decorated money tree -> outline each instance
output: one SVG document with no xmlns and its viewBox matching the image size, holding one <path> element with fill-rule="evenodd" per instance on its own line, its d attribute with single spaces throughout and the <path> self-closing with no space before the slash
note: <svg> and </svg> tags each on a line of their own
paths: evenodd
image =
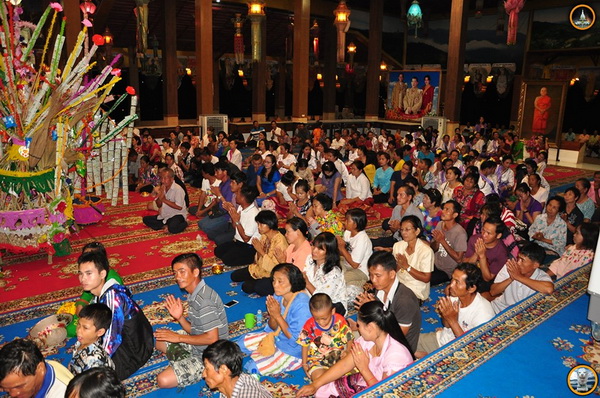
<svg viewBox="0 0 600 398">
<path fill-rule="evenodd" d="M 114 85 L 120 80 L 120 70 L 113 68 L 118 57 L 92 78 L 89 72 L 94 65 L 92 61 L 99 46 L 105 44 L 101 35 L 92 36 L 93 45 L 86 51 L 87 30 L 92 24 L 85 19 L 74 48 L 65 58 L 64 64 L 59 65 L 64 49 L 66 19 L 62 17 L 62 6 L 58 3 L 50 3 L 37 24 L 20 20 L 22 9 L 17 1 L 0 1 L 1 28 L 0 33 L 0 248 L 18 252 L 30 252 L 45 249 L 50 255 L 68 243 L 69 226 L 73 218 L 73 197 L 75 193 L 84 195 L 93 189 L 100 194 L 101 186 L 107 187 L 107 196 L 115 202 L 120 187 L 118 176 L 124 179 L 124 195 L 127 191 L 127 149 L 130 145 L 137 98 L 132 88 L 118 98 L 107 113 L 101 109 Z M 109 118 L 109 113 L 130 95 L 131 99 L 130 114 L 118 124 Z"/>
</svg>

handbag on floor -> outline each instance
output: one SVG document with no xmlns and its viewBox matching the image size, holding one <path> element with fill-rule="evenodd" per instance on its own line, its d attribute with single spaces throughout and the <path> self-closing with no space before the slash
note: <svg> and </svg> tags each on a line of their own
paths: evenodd
<svg viewBox="0 0 600 398">
<path fill-rule="evenodd" d="M 217 205 L 213 207 L 208 213 L 209 218 L 212 219 L 218 218 L 225 215 L 226 214 L 228 214 L 228 212 L 220 207 L 220 206 Z"/>
<path fill-rule="evenodd" d="M 275 354 L 276 348 L 275 343 L 275 339 L 281 331 L 281 327 L 279 327 L 274 331 L 268 333 L 260 342 L 257 349 L 257 353 L 264 357 L 269 357 Z M 292 303 L 298 294 L 300 292 L 296 292 L 288 304 L 284 312 L 283 317 L 285 319 L 290 308 Z"/>
</svg>

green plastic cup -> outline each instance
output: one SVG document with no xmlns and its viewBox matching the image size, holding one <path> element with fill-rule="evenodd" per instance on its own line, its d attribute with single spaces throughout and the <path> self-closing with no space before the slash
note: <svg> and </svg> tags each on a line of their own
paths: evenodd
<svg viewBox="0 0 600 398">
<path fill-rule="evenodd" d="M 245 327 L 248 329 L 250 329 L 254 327 L 256 323 L 256 321 L 255 314 L 251 313 L 247 313 L 246 315 L 245 313 Z"/>
</svg>

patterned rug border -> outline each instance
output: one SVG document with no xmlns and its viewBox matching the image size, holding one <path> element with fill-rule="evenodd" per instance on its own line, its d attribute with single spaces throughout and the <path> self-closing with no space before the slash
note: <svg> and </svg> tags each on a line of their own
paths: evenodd
<svg viewBox="0 0 600 398">
<path fill-rule="evenodd" d="M 33 307 L 46 305 L 58 308 L 63 302 L 71 300 L 76 297 L 81 293 L 81 288 L 78 286 L 68 288 L 43 294 L 26 298 L 13 300 L 5 302 L 0 302 L 0 326 L 4 326 L 1 319 L 5 315 L 23 310 L 32 309 Z M 155 269 L 123 276 L 126 284 L 131 287 L 133 293 L 143 291 L 135 287 L 136 284 L 147 283 L 159 278 L 172 277 L 172 272 L 170 266 Z M 202 271 L 203 278 L 212 275 L 212 264 L 219 261 L 215 256 L 202 258 L 204 265 Z M 225 267 L 225 273 L 235 268 Z"/>
<path fill-rule="evenodd" d="M 33 297 L 27 300 L 16 300 L 4 303 L 0 303 L 0 327 L 2 327 L 27 320 L 49 315 L 54 314 L 61 305 L 66 302 L 71 301 L 81 293 L 81 287 L 74 287 Z M 172 272 L 170 267 L 163 267 L 159 269 L 126 276 L 125 281 L 130 288 L 133 294 L 140 293 L 150 290 L 161 288 L 175 284 L 173 280 Z M 212 266 L 205 265 L 202 270 L 202 277 L 206 278 L 212 275 Z M 226 267 L 225 272 L 231 271 L 237 268 Z M 212 264 L 208 261 L 205 260 L 206 264 Z"/>
<path fill-rule="evenodd" d="M 476 368 L 495 356 L 514 342 L 570 304 L 583 295 L 587 289 L 591 263 L 556 282 L 553 295 L 537 293 L 520 303 L 510 308 L 485 324 L 413 365 L 401 373 L 382 383 L 365 391 L 357 396 L 364 397 L 399 396 L 423 397 L 435 396 L 448 388 Z"/>
</svg>

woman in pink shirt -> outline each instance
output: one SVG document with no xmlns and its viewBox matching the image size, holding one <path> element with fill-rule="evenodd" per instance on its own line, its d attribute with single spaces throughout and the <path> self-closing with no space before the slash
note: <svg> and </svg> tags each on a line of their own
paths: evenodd
<svg viewBox="0 0 600 398">
<path fill-rule="evenodd" d="M 364 304 L 359 308 L 357 326 L 361 335 L 350 348 L 350 352 L 322 375 L 310 384 L 303 387 L 297 392 L 297 397 L 309 396 L 314 395 L 318 398 L 331 396 L 348 397 L 373 385 L 408 366 L 414 361 L 414 357 L 393 313 L 383 309 L 383 304 L 378 301 L 372 301 Z M 348 376 L 344 376 L 356 368 L 359 372 Z"/>
<path fill-rule="evenodd" d="M 279 263 L 292 263 L 302 271 L 304 270 L 306 259 L 312 252 L 312 248 L 308 239 L 309 236 L 308 227 L 305 221 L 298 217 L 293 217 L 286 221 L 285 230 L 285 236 L 289 245 L 285 251 L 277 250 L 275 254 Z"/>
</svg>

